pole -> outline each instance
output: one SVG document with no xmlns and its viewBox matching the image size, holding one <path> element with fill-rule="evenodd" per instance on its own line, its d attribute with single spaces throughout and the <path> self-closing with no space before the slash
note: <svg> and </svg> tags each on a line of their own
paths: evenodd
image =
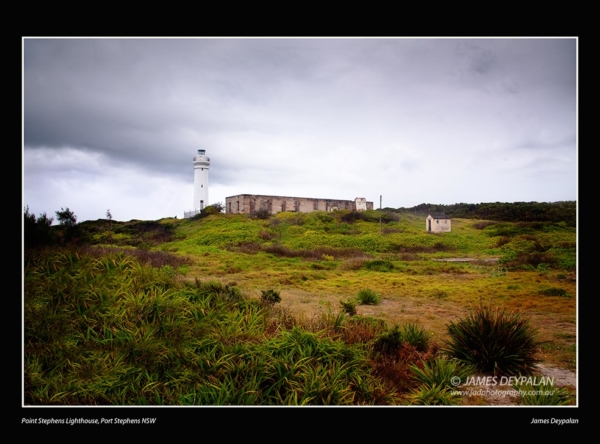
<svg viewBox="0 0 600 444">
<path fill-rule="evenodd" d="M 382 195 L 380 195 L 380 237 L 382 234 Z"/>
</svg>

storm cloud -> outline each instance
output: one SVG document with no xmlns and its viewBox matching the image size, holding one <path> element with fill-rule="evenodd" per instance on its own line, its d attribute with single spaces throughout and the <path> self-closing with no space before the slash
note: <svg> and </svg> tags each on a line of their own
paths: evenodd
<svg viewBox="0 0 600 444">
<path fill-rule="evenodd" d="M 366 198 L 389 207 L 408 207 L 422 203 L 460 203 L 577 200 L 577 38 L 112 38 L 25 38 L 23 48 L 24 158 L 23 204 L 36 214 L 68 207 L 82 220 L 104 218 L 108 208 L 116 220 L 151 220 L 178 215 L 193 207 L 193 158 L 200 148 L 211 158 L 209 203 L 224 202 L 226 196 L 247 193 L 342 199 Z"/>
</svg>

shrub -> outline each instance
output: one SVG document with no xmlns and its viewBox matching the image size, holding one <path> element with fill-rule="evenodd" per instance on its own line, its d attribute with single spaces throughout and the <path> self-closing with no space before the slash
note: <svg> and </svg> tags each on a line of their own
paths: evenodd
<svg viewBox="0 0 600 444">
<path fill-rule="evenodd" d="M 392 271 L 394 268 L 394 266 L 390 261 L 386 260 L 370 260 L 365 263 L 365 268 L 366 268 L 373 271 L 388 272 Z"/>
<path fill-rule="evenodd" d="M 356 211 L 352 211 L 342 215 L 341 220 L 343 222 L 348 223 L 352 223 L 356 221 L 357 220 L 367 220 L 367 216 L 365 213 Z"/>
<path fill-rule="evenodd" d="M 556 287 L 554 287 L 545 289 L 539 291 L 540 295 L 551 296 L 571 297 L 571 295 L 564 289 Z"/>
<path fill-rule="evenodd" d="M 382 299 L 381 295 L 373 290 L 369 289 L 363 289 L 358 292 L 357 297 L 358 301 L 360 305 L 379 305 Z"/>
<path fill-rule="evenodd" d="M 223 210 L 223 206 L 219 204 L 214 204 L 216 205 L 211 205 L 207 206 L 201 211 L 203 214 L 207 216 L 213 214 L 218 214 L 222 212 Z"/>
<path fill-rule="evenodd" d="M 424 362 L 422 367 L 414 364 L 410 366 L 410 370 L 414 375 L 416 380 L 422 384 L 430 386 L 449 387 L 449 388 L 457 386 L 455 378 L 459 378 L 459 381 L 463 382 L 476 371 L 474 366 L 464 363 L 455 359 L 450 359 L 443 357 L 436 357 Z"/>
<path fill-rule="evenodd" d="M 358 300 L 354 299 L 349 299 L 346 301 L 340 300 L 340 305 L 343 311 L 348 314 L 348 315 L 353 316 L 357 314 L 356 305 L 358 305 Z"/>
<path fill-rule="evenodd" d="M 394 352 L 400 348 L 404 340 L 400 327 L 397 325 L 391 329 L 380 334 L 376 339 L 374 343 L 374 350 L 383 354 L 390 354 Z"/>
<path fill-rule="evenodd" d="M 374 337 L 387 329 L 386 324 L 384 320 L 366 316 L 352 316 L 345 322 L 344 327 L 341 331 L 341 339 L 348 344 L 361 343 L 369 343 Z"/>
<path fill-rule="evenodd" d="M 196 294 L 190 296 L 190 299 L 195 302 L 201 300 L 207 300 L 213 308 L 220 305 L 218 304 L 243 304 L 244 298 L 239 288 L 227 285 L 223 285 L 221 282 L 215 281 L 202 282 L 196 278 L 195 279 Z"/>
<path fill-rule="evenodd" d="M 383 223 L 396 222 L 400 221 L 399 220 L 399 216 L 393 212 L 387 211 L 386 211 L 381 215 L 381 219 Z"/>
<path fill-rule="evenodd" d="M 317 220 L 324 223 L 330 223 L 334 221 L 334 218 L 325 212 L 322 211 L 312 212 L 312 217 Z"/>
<path fill-rule="evenodd" d="M 431 386 L 424 384 L 411 392 L 406 398 L 407 404 L 414 405 L 456 405 L 460 403 L 460 398 L 452 394 L 451 389 L 435 384 Z"/>
<path fill-rule="evenodd" d="M 496 247 L 499 248 L 509 243 L 510 243 L 510 237 L 506 236 L 500 236 L 497 240 L 495 244 Z"/>
<path fill-rule="evenodd" d="M 534 386 L 530 384 L 514 384 L 513 389 L 518 390 L 520 394 L 520 403 L 524 405 L 566 405 L 573 404 L 575 398 L 567 387 L 556 387 L 553 385 L 538 385 Z"/>
<path fill-rule="evenodd" d="M 281 302 L 281 299 L 280 294 L 278 291 L 271 289 L 267 290 L 262 290 L 261 293 L 261 301 L 264 303 L 271 305 Z"/>
<path fill-rule="evenodd" d="M 429 349 L 430 341 L 429 342 L 430 336 L 421 325 L 421 327 L 414 323 L 409 323 L 403 325 L 401 330 L 403 341 L 415 347 L 419 351 L 426 351 Z"/>
<path fill-rule="evenodd" d="M 474 365 L 481 373 L 492 373 L 496 375 L 504 375 L 535 374 L 535 365 L 540 361 L 535 357 L 541 343 L 537 341 L 537 330 L 530 326 L 529 319 L 523 319 L 520 312 L 507 313 L 504 308 L 494 308 L 482 305 L 472 309 L 470 314 L 466 318 L 451 322 L 447 327 L 450 339 L 445 341 L 446 345 L 445 350 L 450 356 L 466 363 Z"/>
<path fill-rule="evenodd" d="M 491 221 L 481 221 L 474 224 L 473 225 L 474 228 L 480 230 L 482 230 L 489 226 L 495 225 L 499 222 Z"/>
<path fill-rule="evenodd" d="M 63 209 L 61 206 L 61 211 L 56 211 L 57 220 L 59 224 L 67 227 L 74 227 L 77 223 L 77 218 L 73 211 L 69 210 L 69 208 Z"/>
<path fill-rule="evenodd" d="M 343 262 L 341 268 L 345 270 L 357 270 L 361 269 L 364 265 L 366 261 L 367 260 L 362 257 L 352 257 L 354 258 L 347 259 Z"/>
<path fill-rule="evenodd" d="M 555 255 L 551 252 L 507 252 L 499 262 L 505 264 L 509 270 L 524 269 L 531 267 L 536 268 L 541 264 L 547 264 L 548 268 L 551 268 L 557 266 L 559 261 Z"/>
<path fill-rule="evenodd" d="M 272 216 L 271 215 L 268 209 L 264 208 L 260 208 L 260 209 L 250 214 L 250 217 L 257 219 L 265 220 L 270 218 Z"/>
<path fill-rule="evenodd" d="M 402 326 L 397 325 L 393 328 L 380 334 L 375 341 L 374 346 L 374 350 L 381 353 L 392 353 L 399 349 L 403 344 L 407 344 L 411 346 L 416 350 L 420 352 L 424 352 L 428 350 L 430 345 L 429 336 L 422 327 L 420 328 L 415 324 L 410 323 Z"/>
<path fill-rule="evenodd" d="M 54 219 L 47 216 L 46 213 L 42 213 L 37 219 L 33 213 L 29 213 L 29 209 L 28 205 L 25 209 L 24 218 L 24 243 L 26 247 L 51 244 L 53 241 L 53 235 L 51 230 L 51 226 Z"/>
</svg>

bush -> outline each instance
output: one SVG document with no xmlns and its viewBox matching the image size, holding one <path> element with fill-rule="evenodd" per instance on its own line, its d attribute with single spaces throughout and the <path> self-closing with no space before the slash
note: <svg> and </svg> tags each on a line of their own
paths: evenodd
<svg viewBox="0 0 600 444">
<path fill-rule="evenodd" d="M 435 384 L 431 386 L 424 384 L 411 392 L 406 398 L 407 404 L 412 405 L 455 405 L 460 404 L 460 398 L 452 394 L 452 390 L 447 387 L 440 386 Z"/>
<path fill-rule="evenodd" d="M 367 220 L 367 215 L 363 212 L 353 211 L 351 211 L 347 213 L 342 215 L 341 220 L 342 222 L 349 223 L 353 223 L 357 220 Z"/>
<path fill-rule="evenodd" d="M 358 300 L 353 299 L 349 299 L 346 301 L 340 300 L 340 305 L 344 313 L 346 313 L 351 316 L 353 316 L 357 314 L 356 305 L 358 305 Z"/>
<path fill-rule="evenodd" d="M 556 287 L 553 287 L 541 290 L 540 291 L 540 295 L 551 296 L 571 297 L 571 296 L 565 289 Z"/>
<path fill-rule="evenodd" d="M 271 215 L 268 209 L 264 208 L 260 208 L 260 209 L 248 215 L 252 218 L 264 220 L 270 219 Z"/>
<path fill-rule="evenodd" d="M 381 353 L 386 354 L 390 354 L 394 352 L 399 349 L 404 341 L 402 333 L 399 326 L 397 325 L 393 328 L 380 334 L 376 339 L 374 343 L 374 350 Z"/>
<path fill-rule="evenodd" d="M 377 259 L 375 260 L 371 260 L 366 262 L 365 264 L 365 268 L 370 269 L 368 270 L 383 272 L 388 272 L 393 271 L 394 267 L 393 263 L 387 260 L 381 260 Z"/>
<path fill-rule="evenodd" d="M 428 350 L 430 344 L 428 335 L 423 328 L 419 328 L 416 324 L 409 323 L 402 326 L 397 325 L 393 328 L 379 335 L 375 341 L 374 346 L 375 351 L 386 354 L 392 353 L 399 349 L 404 344 L 408 344 L 420 352 L 424 352 Z"/>
<path fill-rule="evenodd" d="M 61 206 L 61 211 L 56 211 L 57 220 L 59 224 L 67 227 L 74 227 L 77 223 L 77 218 L 73 211 L 69 210 L 69 208 L 63 209 Z"/>
<path fill-rule="evenodd" d="M 505 264 L 509 270 L 527 269 L 529 267 L 537 268 L 541 264 L 547 264 L 548 268 L 551 268 L 557 266 L 559 262 L 558 258 L 551 252 L 508 252 L 500 259 L 499 263 Z"/>
<path fill-rule="evenodd" d="M 436 357 L 424 362 L 422 367 L 414 364 L 410 366 L 410 369 L 419 383 L 431 386 L 447 387 L 451 388 L 456 386 L 454 378 L 459 378 L 462 383 L 476 371 L 475 367 L 464 363 L 455 359 L 448 359 L 444 357 Z"/>
<path fill-rule="evenodd" d="M 221 204 L 216 204 L 214 205 L 210 205 L 205 207 L 201 212 L 206 215 L 217 214 L 221 213 L 223 208 Z"/>
<path fill-rule="evenodd" d="M 412 323 L 408 323 L 403 325 L 401 330 L 403 341 L 415 347 L 419 351 L 426 351 L 429 349 L 430 341 L 429 340 L 430 336 L 425 330 L 422 326 L 420 327 L 416 324 Z"/>
<path fill-rule="evenodd" d="M 521 397 L 519 402 L 523 405 L 539 405 L 543 406 L 548 405 L 569 405 L 574 403 L 574 397 L 567 387 L 556 387 L 553 385 L 538 385 L 534 386 L 530 384 L 514 384 L 512 389 L 519 391 Z"/>
<path fill-rule="evenodd" d="M 271 289 L 267 290 L 262 290 L 261 301 L 264 303 L 272 305 L 273 305 L 282 301 L 281 300 L 280 294 L 278 291 Z"/>
<path fill-rule="evenodd" d="M 482 230 L 489 226 L 492 226 L 497 224 L 497 222 L 493 221 L 481 221 L 474 224 L 473 225 L 474 228 L 480 230 Z"/>
<path fill-rule="evenodd" d="M 225 208 L 223 204 L 221 203 L 214 203 L 216 204 L 209 205 L 205 207 L 198 213 L 191 217 L 191 220 L 197 220 L 202 219 L 210 215 L 223 213 Z"/>
<path fill-rule="evenodd" d="M 535 366 L 539 361 L 535 356 L 541 343 L 537 341 L 537 331 L 530 324 L 528 319 L 522 319 L 522 313 L 507 313 L 504 308 L 494 308 L 482 305 L 474 308 L 466 318 L 451 322 L 447 327 L 450 339 L 445 341 L 446 345 L 444 349 L 450 356 L 469 364 L 473 364 L 481 373 L 491 373 L 495 375 L 526 375 L 535 373 Z"/>
<path fill-rule="evenodd" d="M 28 205 L 25 209 L 24 218 L 24 241 L 25 247 L 29 247 L 41 245 L 47 245 L 53 243 L 53 234 L 51 230 L 51 226 L 54 218 L 49 218 L 44 212 L 37 218 L 33 213 L 29 213 L 29 209 Z"/>
<path fill-rule="evenodd" d="M 381 295 L 374 291 L 370 289 L 363 289 L 358 292 L 357 297 L 358 301 L 360 305 L 379 305 L 382 299 Z"/>
</svg>

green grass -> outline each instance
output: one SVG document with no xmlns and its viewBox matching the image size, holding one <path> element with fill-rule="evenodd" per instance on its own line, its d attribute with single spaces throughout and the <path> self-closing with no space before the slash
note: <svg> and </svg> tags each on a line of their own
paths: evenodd
<svg viewBox="0 0 600 444">
<path fill-rule="evenodd" d="M 304 327 L 292 325 L 288 328 L 275 311 L 243 296 L 238 288 L 211 281 L 181 284 L 171 266 L 156 268 L 139 263 L 134 257 L 116 254 L 97 258 L 82 252 L 43 253 L 30 259 L 25 285 L 26 292 L 25 303 L 26 403 L 33 405 L 295 405 L 394 404 L 394 389 L 374 376 L 368 360 L 368 349 L 359 343 L 354 345 L 342 341 L 334 332 L 342 326 L 343 318 L 333 317 L 324 325 L 332 331 L 307 331 Z M 279 293 L 265 290 L 263 299 L 270 308 Z"/>
<path fill-rule="evenodd" d="M 343 212 L 283 213 L 264 220 L 238 215 L 213 214 L 201 219 L 115 222 L 108 233 L 104 221 L 83 223 L 95 246 L 86 250 L 54 249 L 25 252 L 25 402 L 36 405 L 339 404 L 397 404 L 418 388 L 409 366 L 429 362 L 435 341 L 450 340 L 444 319 L 465 319 L 466 307 L 480 303 L 501 304 L 509 311 L 536 311 L 530 325 L 544 328 L 540 357 L 552 364 L 575 369 L 575 230 L 559 224 L 520 225 L 516 223 L 501 223 L 475 228 L 476 220 L 454 219 L 451 233 L 437 235 L 424 233 L 424 219 L 406 213 L 386 223 L 381 236 L 377 212 L 352 220 Z M 368 288 L 386 303 L 348 307 L 357 303 L 357 290 Z M 443 403 L 444 389 L 436 385 L 431 392 L 423 391 L 419 402 Z M 453 257 L 474 258 L 476 262 L 440 262 L 432 260 Z M 263 292 L 275 288 L 281 302 L 272 294 L 261 302 Z M 277 346 L 289 351 L 289 360 L 276 352 Z M 500 256 L 501 264 L 480 260 Z"/>
</svg>

